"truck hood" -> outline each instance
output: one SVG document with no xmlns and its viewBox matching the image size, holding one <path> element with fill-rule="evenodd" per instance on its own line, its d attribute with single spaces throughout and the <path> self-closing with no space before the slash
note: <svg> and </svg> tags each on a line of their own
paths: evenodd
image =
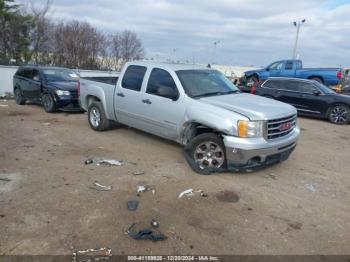
<svg viewBox="0 0 350 262">
<path fill-rule="evenodd" d="M 58 89 L 68 91 L 77 91 L 77 81 L 51 81 L 47 82 L 47 85 L 56 89 Z"/>
<path fill-rule="evenodd" d="M 242 93 L 237 94 L 225 95 L 201 98 L 200 101 L 206 103 L 240 114 L 247 117 L 251 120 L 268 120 L 273 119 L 280 118 L 297 113 L 296 109 L 292 106 L 272 99 L 265 98 L 260 96 Z"/>
</svg>

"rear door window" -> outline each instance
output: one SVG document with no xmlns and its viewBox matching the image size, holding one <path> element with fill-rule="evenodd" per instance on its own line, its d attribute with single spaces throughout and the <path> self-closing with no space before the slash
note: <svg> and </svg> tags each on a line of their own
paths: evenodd
<svg viewBox="0 0 350 262">
<path fill-rule="evenodd" d="M 33 70 L 29 68 L 24 68 L 23 73 L 22 71 L 22 76 L 26 78 L 31 79 L 32 77 L 32 72 Z"/>
<path fill-rule="evenodd" d="M 141 89 L 142 84 L 147 68 L 143 66 L 130 65 L 126 70 L 122 80 L 122 84 L 121 84 L 123 88 L 132 90 L 136 91 L 140 91 Z"/>
<path fill-rule="evenodd" d="M 293 68 L 293 61 L 287 61 L 285 66 L 285 70 L 292 70 Z"/>
</svg>

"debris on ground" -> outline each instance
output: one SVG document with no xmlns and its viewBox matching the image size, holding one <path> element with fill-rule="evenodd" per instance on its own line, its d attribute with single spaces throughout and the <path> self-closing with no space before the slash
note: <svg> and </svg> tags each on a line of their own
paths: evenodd
<svg viewBox="0 0 350 262">
<path fill-rule="evenodd" d="M 0 107 L 8 107 L 8 105 L 4 104 L 0 104 Z"/>
<path fill-rule="evenodd" d="M 103 248 L 90 249 L 84 250 L 80 250 L 73 252 L 72 262 L 78 262 L 78 261 L 82 262 L 99 261 L 103 261 L 110 260 L 112 256 L 111 248 L 107 247 L 103 247 Z M 79 260 L 77 260 L 77 259 L 79 255 Z"/>
<path fill-rule="evenodd" d="M 137 171 L 132 174 L 136 176 L 140 175 L 144 175 L 146 173 L 143 171 Z"/>
<path fill-rule="evenodd" d="M 0 181 L 11 182 L 12 180 L 8 178 L 4 178 L 0 177 Z"/>
<path fill-rule="evenodd" d="M 129 211 L 136 211 L 136 210 L 138 207 L 139 201 L 135 200 L 129 200 L 127 203 L 127 207 Z"/>
<path fill-rule="evenodd" d="M 137 193 L 143 193 L 147 191 L 147 186 L 143 185 L 139 185 L 137 188 Z"/>
<path fill-rule="evenodd" d="M 109 191 L 113 188 L 110 186 L 106 186 L 99 184 L 96 180 L 94 183 L 94 187 L 93 185 L 91 188 L 96 190 L 99 191 Z"/>
<path fill-rule="evenodd" d="M 97 158 L 95 159 L 88 159 L 84 161 L 85 165 L 94 164 L 96 164 L 98 166 L 120 166 L 124 163 L 121 161 L 111 159 L 107 159 Z"/>
<path fill-rule="evenodd" d="M 238 202 L 240 198 L 239 195 L 232 191 L 231 191 L 225 190 L 227 191 L 222 191 L 217 194 L 216 197 L 219 201 L 229 203 L 234 203 Z"/>
<path fill-rule="evenodd" d="M 135 232 L 131 231 L 137 224 L 138 223 L 134 223 L 128 228 L 127 233 L 129 236 L 136 240 L 149 240 L 153 241 L 153 242 L 166 240 L 167 238 L 164 234 L 160 233 L 148 228 L 141 230 Z"/>
<path fill-rule="evenodd" d="M 314 184 L 307 184 L 305 185 L 307 189 L 311 192 L 316 192 L 316 188 Z"/>
<path fill-rule="evenodd" d="M 184 191 L 179 194 L 178 199 L 182 198 L 184 196 L 189 197 L 187 198 L 194 196 L 194 195 L 199 193 L 200 195 L 200 196 L 204 197 L 208 197 L 208 194 L 204 193 L 204 191 L 202 190 L 194 190 L 191 188 L 189 189 L 188 189 Z"/>
<path fill-rule="evenodd" d="M 150 222 L 151 226 L 154 228 L 158 228 L 160 225 L 160 223 L 154 219 L 153 218 Z"/>
<path fill-rule="evenodd" d="M 156 191 L 154 187 L 147 185 L 141 184 L 143 185 L 138 185 L 137 188 L 137 192 L 139 197 L 140 193 L 143 193 L 147 191 L 151 191 L 153 195 L 154 195 Z"/>
</svg>

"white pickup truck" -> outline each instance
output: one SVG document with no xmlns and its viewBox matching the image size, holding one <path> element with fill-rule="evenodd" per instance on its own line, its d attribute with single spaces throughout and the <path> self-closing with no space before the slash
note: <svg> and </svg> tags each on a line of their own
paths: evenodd
<svg viewBox="0 0 350 262">
<path fill-rule="evenodd" d="M 88 113 L 88 120 L 92 129 L 98 131 L 107 130 L 112 122 L 124 124 L 179 143 L 184 146 L 185 157 L 192 169 L 201 174 L 207 174 L 228 169 L 236 171 L 245 170 L 251 170 L 277 163 L 287 159 L 295 147 L 300 131 L 297 125 L 297 112 L 294 107 L 277 101 L 257 96 L 242 93 L 221 73 L 215 70 L 193 65 L 173 64 L 146 62 L 130 62 L 124 66 L 116 85 L 105 84 L 84 79 L 80 80 L 79 100 L 81 105 Z"/>
</svg>

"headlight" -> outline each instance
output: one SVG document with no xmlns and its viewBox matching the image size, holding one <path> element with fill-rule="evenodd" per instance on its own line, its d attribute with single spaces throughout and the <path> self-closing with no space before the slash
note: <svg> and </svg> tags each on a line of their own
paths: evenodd
<svg viewBox="0 0 350 262">
<path fill-rule="evenodd" d="M 263 121 L 245 121 L 241 120 L 239 121 L 238 122 L 238 136 L 243 138 L 247 137 L 262 137 L 263 135 Z"/>
<path fill-rule="evenodd" d="M 58 96 L 69 96 L 70 95 L 70 91 L 58 90 L 55 91 Z"/>
</svg>

